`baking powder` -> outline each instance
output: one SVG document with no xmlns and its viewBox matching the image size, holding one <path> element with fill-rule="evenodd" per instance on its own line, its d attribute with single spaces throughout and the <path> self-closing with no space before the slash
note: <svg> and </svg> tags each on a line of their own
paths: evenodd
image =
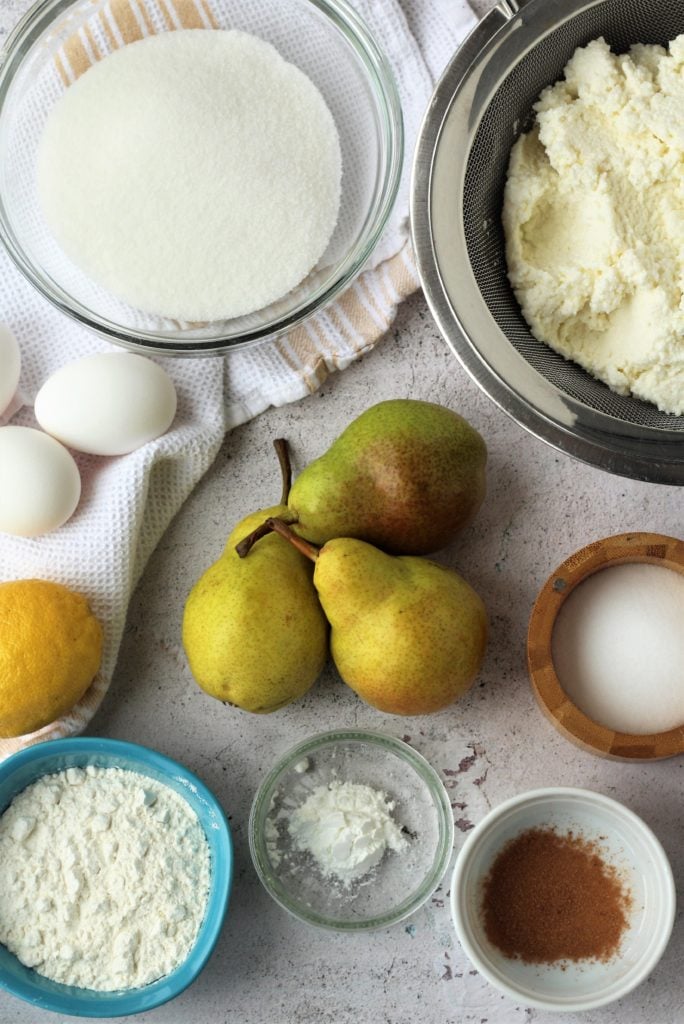
<svg viewBox="0 0 684 1024">
<path fill-rule="evenodd" d="M 394 804 L 385 794 L 366 785 L 349 782 L 334 781 L 313 790 L 307 800 L 290 815 L 288 823 L 289 832 L 297 849 L 311 854 L 323 875 L 327 877 L 335 876 L 347 885 L 371 871 L 382 859 L 388 849 L 399 853 L 408 845 L 400 828 L 392 819 Z"/>
</svg>

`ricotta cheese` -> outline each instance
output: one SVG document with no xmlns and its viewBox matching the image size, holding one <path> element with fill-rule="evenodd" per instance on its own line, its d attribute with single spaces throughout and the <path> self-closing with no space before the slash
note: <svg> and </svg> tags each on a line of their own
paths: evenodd
<svg viewBox="0 0 684 1024">
<path fill-rule="evenodd" d="M 185 959 L 195 941 L 205 913 L 209 887 L 210 853 L 202 827 L 190 806 L 174 791 L 134 772 L 90 766 L 44 776 L 16 796 L 0 820 L 0 941 L 25 964 L 44 976 L 64 984 L 105 991 L 141 987 L 171 972 Z"/>
<path fill-rule="evenodd" d="M 663 413 L 684 414 L 684 35 L 679 35 L 667 49 L 653 45 L 635 45 L 627 54 L 613 55 L 602 37 L 577 50 L 565 68 L 565 79 L 544 90 L 535 106 L 536 121 L 532 130 L 518 140 L 512 149 L 504 198 L 503 218 L 509 278 L 533 335 L 567 358 L 575 361 L 615 391 L 653 402 Z"/>
</svg>

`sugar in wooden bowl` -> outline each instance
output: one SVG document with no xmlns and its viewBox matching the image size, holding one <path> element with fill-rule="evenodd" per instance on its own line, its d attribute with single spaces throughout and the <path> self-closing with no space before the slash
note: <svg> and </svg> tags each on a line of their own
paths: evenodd
<svg viewBox="0 0 684 1024">
<path fill-rule="evenodd" d="M 684 541 L 650 532 L 615 535 L 589 545 L 572 555 L 548 578 L 534 605 L 528 631 L 528 665 L 533 689 L 544 713 L 567 739 L 596 754 L 619 760 L 655 760 L 684 753 Z"/>
</svg>

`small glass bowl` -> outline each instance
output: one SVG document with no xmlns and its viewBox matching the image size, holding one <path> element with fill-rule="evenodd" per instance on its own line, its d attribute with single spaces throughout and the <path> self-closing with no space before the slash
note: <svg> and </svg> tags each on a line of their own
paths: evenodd
<svg viewBox="0 0 684 1024">
<path fill-rule="evenodd" d="M 149 748 L 108 738 L 78 737 L 43 742 L 19 751 L 0 764 L 0 815 L 7 808 L 15 796 L 42 776 L 75 767 L 118 768 L 151 778 L 173 790 L 187 802 L 197 816 L 207 838 L 211 860 L 211 879 L 205 916 L 194 945 L 183 962 L 169 974 L 143 987 L 117 991 L 99 991 L 66 985 L 52 980 L 23 965 L 4 945 L 0 944 L 0 988 L 41 1009 L 64 1015 L 94 1018 L 120 1017 L 144 1012 L 172 1000 L 194 982 L 208 961 L 218 940 L 227 910 L 233 875 L 233 855 L 231 833 L 223 811 L 216 798 L 196 776 L 179 763 Z"/>
<path fill-rule="evenodd" d="M 402 920 L 419 908 L 435 890 L 446 869 L 453 848 L 454 826 L 450 802 L 439 776 L 422 756 L 403 742 L 380 733 L 342 730 L 319 734 L 291 749 L 272 769 L 257 792 L 250 814 L 249 831 L 250 849 L 256 870 L 265 888 L 280 905 L 302 921 L 325 929 L 349 932 L 385 928 Z M 312 857 L 295 849 L 287 829 L 287 813 L 302 804 L 313 790 L 334 780 L 367 785 L 384 793 L 395 804 L 391 815 L 408 840 L 408 847 L 400 852 L 387 852 L 376 868 L 346 886 L 340 881 L 323 876 Z"/>
<path fill-rule="evenodd" d="M 83 63 L 83 38 L 97 38 L 100 48 L 111 48 L 109 0 L 42 0 L 34 5 L 10 34 L 0 54 L 0 240 L 17 266 L 40 292 L 61 311 L 115 343 L 137 351 L 191 356 L 217 354 L 255 344 L 298 326 L 336 298 L 357 277 L 384 229 L 398 191 L 403 159 L 403 126 L 400 102 L 390 67 L 366 26 L 346 0 L 279 0 L 275 3 L 244 4 L 241 0 L 217 0 L 210 4 L 214 24 L 200 26 L 244 30 L 273 44 L 284 58 L 304 71 L 322 93 L 337 124 L 342 154 L 342 195 L 337 225 L 324 255 L 302 283 L 281 299 L 250 315 L 202 324 L 151 317 L 122 302 L 88 278 L 63 254 L 43 220 L 38 199 L 35 169 L 37 148 L 48 113 L 65 88 L 59 74 L 66 75 L 63 53 L 77 53 L 76 68 Z M 159 6 L 146 0 L 137 0 L 145 20 L 160 32 L 170 28 L 159 21 Z"/>
</svg>

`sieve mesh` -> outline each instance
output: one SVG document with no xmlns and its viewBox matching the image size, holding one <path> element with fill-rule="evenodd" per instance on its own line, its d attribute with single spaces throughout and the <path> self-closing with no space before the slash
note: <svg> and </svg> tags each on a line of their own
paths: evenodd
<svg viewBox="0 0 684 1024">
<path fill-rule="evenodd" d="M 511 147 L 520 134 L 531 127 L 533 117 L 532 106 L 544 87 L 562 78 L 562 70 L 576 48 L 602 35 L 615 52 L 625 52 L 634 42 L 666 44 L 684 31 L 684 3 L 654 5 L 638 0 L 604 0 L 599 4 L 579 13 L 546 36 L 521 59 L 501 83 L 485 111 L 475 135 L 467 163 L 464 185 L 464 230 L 469 258 L 477 284 L 493 318 L 517 351 L 556 388 L 590 408 L 636 426 L 674 431 L 684 431 L 684 416 L 675 417 L 661 412 L 653 405 L 629 396 L 620 396 L 538 340 L 531 333 L 508 282 L 501 214 L 504 186 Z"/>
</svg>

